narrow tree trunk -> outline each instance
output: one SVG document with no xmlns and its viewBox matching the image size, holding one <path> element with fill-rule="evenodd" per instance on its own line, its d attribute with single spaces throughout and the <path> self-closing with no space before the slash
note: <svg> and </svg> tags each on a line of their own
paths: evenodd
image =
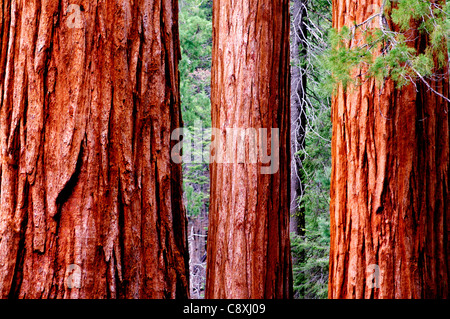
<svg viewBox="0 0 450 319">
<path fill-rule="evenodd" d="M 213 128 L 219 129 L 222 139 L 227 136 L 227 128 L 263 128 L 268 129 L 270 139 L 271 128 L 279 128 L 278 153 L 273 148 L 271 156 L 279 160 L 279 169 L 272 174 L 262 174 L 261 158 L 255 163 L 238 163 L 239 151 L 230 154 L 233 163 L 211 163 L 211 191 L 210 222 L 208 237 L 206 298 L 284 298 L 292 296 L 289 232 L 290 150 L 289 135 L 290 109 L 289 96 L 289 0 L 246 0 L 234 3 L 229 1 L 217 0 L 213 5 L 212 119 Z M 249 155 L 249 141 L 247 141 L 244 155 Z M 217 152 L 224 147 L 223 143 L 212 152 Z"/>
<path fill-rule="evenodd" d="M 429 90 L 423 83 L 410 84 L 398 90 L 392 81 L 387 80 L 382 90 L 371 80 L 357 87 L 351 87 L 346 90 L 340 87 L 333 99 L 332 109 L 333 137 L 332 143 L 331 230 L 329 298 L 445 298 L 449 296 L 449 208 L 450 203 L 448 183 L 449 165 L 449 139 L 448 102 Z M 335 0 L 333 4 L 333 26 L 339 29 L 344 25 L 351 26 L 355 18 L 360 23 L 374 13 L 367 10 L 370 4 Z M 430 82 L 433 88 L 440 93 L 449 96 L 448 76 L 439 80 Z M 427 44 L 426 37 L 415 33 L 407 37 L 416 40 L 411 44 L 423 51 Z M 448 74 L 448 67 L 435 71 L 440 74 Z M 372 5 L 380 4 L 373 0 Z"/>
<path fill-rule="evenodd" d="M 291 153 L 292 157 L 291 166 L 291 186 L 290 227 L 290 231 L 302 236 L 305 232 L 305 222 L 304 209 L 299 207 L 299 200 L 304 191 L 304 186 L 302 182 L 302 165 L 303 157 L 296 154 L 305 148 L 306 127 L 307 123 L 305 110 L 306 106 L 306 91 L 307 79 L 306 72 L 303 72 L 300 64 L 307 51 L 306 36 L 307 38 L 306 19 L 306 2 L 303 0 L 293 0 L 292 4 L 291 17 L 292 15 L 291 30 L 291 59 L 293 63 L 291 67 Z"/>
<path fill-rule="evenodd" d="M 181 126 L 178 65 L 180 56 L 177 23 L 178 8 L 176 0 L 150 1 L 75 1 L 79 6 L 56 0 L 1 0 L 0 120 L 1 161 L 0 166 L 0 297 L 41 298 L 161 298 L 186 297 L 188 293 L 188 267 L 185 213 L 182 206 L 181 167 L 170 161 L 170 130 Z"/>
</svg>

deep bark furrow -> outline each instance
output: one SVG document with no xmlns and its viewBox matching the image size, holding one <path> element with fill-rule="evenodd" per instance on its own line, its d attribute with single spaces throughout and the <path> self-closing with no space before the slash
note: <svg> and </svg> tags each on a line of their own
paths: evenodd
<svg viewBox="0 0 450 319">
<path fill-rule="evenodd" d="M 449 196 L 447 187 L 449 160 L 449 136 L 448 115 L 445 111 L 447 102 L 429 90 L 423 83 L 409 84 L 399 90 L 391 80 L 386 80 L 382 89 L 373 80 L 369 80 L 357 87 L 339 88 L 333 100 L 332 113 L 333 128 L 332 155 L 333 159 L 331 189 L 331 235 L 329 298 L 447 298 L 449 291 L 448 233 Z M 380 5 L 376 0 L 368 3 L 333 1 L 333 26 L 338 29 L 345 25 L 351 26 L 354 20 L 363 21 L 372 14 L 368 11 L 368 5 Z M 428 39 L 418 31 L 413 21 L 409 37 L 416 40 L 409 44 L 421 50 L 426 47 Z M 433 88 L 444 95 L 448 94 L 448 77 L 430 81 Z M 448 66 L 434 71 L 439 74 L 448 74 Z M 377 288 L 371 282 L 376 276 L 378 281 Z"/>
<path fill-rule="evenodd" d="M 181 200 L 181 167 L 170 161 L 170 131 L 182 125 L 180 112 L 178 62 L 180 56 L 177 24 L 178 6 L 175 0 L 106 2 L 82 1 L 79 6 L 52 0 L 37 1 L 1 1 L 1 64 L 0 145 L 2 149 L 0 171 L 0 296 L 5 298 L 11 295 L 30 298 L 162 298 L 186 297 L 188 293 L 188 266 L 185 212 Z M 71 270 L 82 276 L 74 288 L 69 287 Z"/>
</svg>

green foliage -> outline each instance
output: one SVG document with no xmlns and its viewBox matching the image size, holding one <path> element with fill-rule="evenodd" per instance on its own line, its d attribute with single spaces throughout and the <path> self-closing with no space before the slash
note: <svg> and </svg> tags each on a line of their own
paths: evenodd
<svg viewBox="0 0 450 319">
<path fill-rule="evenodd" d="M 300 64 L 307 77 L 306 98 L 304 102 L 304 109 L 307 119 L 305 143 L 304 149 L 294 155 L 302 159 L 302 166 L 301 175 L 304 192 L 298 204 L 305 220 L 304 235 L 291 234 L 291 244 L 293 260 L 294 293 L 296 298 L 319 299 L 327 298 L 328 286 L 329 243 L 330 239 L 329 222 L 330 187 L 331 165 L 331 119 L 330 82 L 326 80 L 330 77 L 330 72 L 326 64 L 331 62 L 323 57 L 328 51 L 331 41 L 341 41 L 336 34 L 332 34 L 331 23 L 331 2 L 326 0 L 313 0 L 307 2 L 308 16 L 306 22 L 311 32 L 307 34 L 306 53 L 301 58 Z M 342 70 L 341 74 L 345 77 L 348 73 L 347 67 L 359 58 L 356 56 L 342 55 L 340 59 L 345 61 L 344 65 L 338 65 Z M 342 50 L 339 54 L 346 54 Z"/>
<path fill-rule="evenodd" d="M 212 0 L 179 0 L 180 41 L 182 56 L 179 67 L 180 71 L 180 79 L 181 105 L 185 127 L 189 132 L 195 133 L 194 123 L 200 121 L 203 127 L 210 127 L 211 123 L 210 89 L 212 38 Z M 188 216 L 195 217 L 206 214 L 209 207 L 209 168 L 207 164 L 201 163 L 190 164 L 186 162 L 183 166 L 183 174 L 184 196 Z M 201 157 L 203 149 L 193 149 L 192 157 Z M 206 148 L 205 141 L 202 146 Z"/>
<path fill-rule="evenodd" d="M 309 229 L 305 238 L 293 235 L 291 235 L 292 256 L 298 261 L 293 266 L 294 282 L 293 282 L 295 294 L 299 297 L 305 299 L 326 299 L 328 291 L 327 284 L 328 286 L 329 242 L 319 241 L 325 235 L 319 231 Z M 321 220 L 320 228 L 325 229 L 330 226 Z"/>
<path fill-rule="evenodd" d="M 184 174 L 183 178 L 184 192 L 187 212 L 189 217 L 197 217 L 207 215 L 209 207 L 209 168 L 208 159 L 203 159 L 204 155 L 208 154 L 210 137 L 210 130 L 202 127 L 192 127 L 186 130 L 194 147 L 191 148 L 191 162 L 186 160 L 183 164 L 183 170 Z M 201 144 L 198 143 L 201 139 Z"/>
<path fill-rule="evenodd" d="M 184 190 L 185 194 L 184 194 L 186 199 L 185 201 L 187 212 L 189 212 L 189 216 L 194 217 L 200 216 L 204 210 L 205 203 L 209 198 L 204 192 L 195 190 L 193 185 L 186 183 L 185 186 Z"/>
<path fill-rule="evenodd" d="M 183 117 L 186 126 L 192 126 L 195 120 L 200 120 L 204 122 L 204 126 L 210 126 L 210 76 L 212 44 L 212 23 L 211 18 L 212 12 L 211 1 L 187 0 L 181 0 L 179 17 L 180 25 L 180 39 L 182 58 L 179 66 L 180 72 L 181 82 L 180 86 Z"/>
<path fill-rule="evenodd" d="M 387 77 L 393 79 L 399 87 L 419 79 L 423 81 L 427 78 L 431 78 L 435 70 L 445 65 L 448 60 L 447 51 L 450 32 L 450 7 L 448 3 L 444 8 L 427 0 L 399 0 L 395 1 L 385 1 L 384 11 L 376 13 L 372 18 L 351 27 L 343 27 L 339 32 L 335 30 L 331 33 L 329 50 L 324 64 L 331 72 L 330 80 L 333 85 L 342 84 L 346 87 L 349 83 L 357 84 L 371 77 L 375 78 L 380 85 Z M 429 40 L 429 45 L 425 48 L 415 49 L 411 33 L 414 27 L 420 34 L 426 34 Z M 392 21 L 399 31 L 390 30 L 386 20 Z M 373 20 L 385 22 L 373 28 Z"/>
<path fill-rule="evenodd" d="M 323 109 L 311 109 L 309 112 L 318 116 L 311 124 L 312 128 L 307 133 L 305 151 L 297 156 L 304 156 L 303 168 L 306 173 L 303 181 L 306 185 L 306 189 L 299 205 L 305 210 L 305 235 L 301 237 L 291 233 L 292 255 L 297 262 L 293 265 L 294 281 L 294 290 L 297 297 L 310 299 L 327 298 L 329 247 L 330 236 L 329 225 L 330 184 L 331 166 L 331 131 L 330 108 Z"/>
<path fill-rule="evenodd" d="M 354 76 L 349 72 L 362 63 L 370 61 L 371 57 L 370 51 L 366 50 L 362 47 L 357 47 L 349 49 L 347 44 L 350 42 L 353 36 L 351 29 L 346 26 L 345 25 L 339 33 L 334 28 L 330 32 L 330 48 L 328 54 L 328 59 L 325 59 L 323 63 L 323 67 L 331 71 L 330 75 L 332 75 L 331 79 L 334 85 L 337 82 L 342 83 L 345 88 L 350 83 L 354 83 Z"/>
</svg>

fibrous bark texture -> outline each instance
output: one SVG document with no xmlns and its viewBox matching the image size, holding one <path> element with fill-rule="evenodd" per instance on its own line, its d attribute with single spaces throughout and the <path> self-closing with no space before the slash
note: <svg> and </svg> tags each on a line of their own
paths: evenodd
<svg viewBox="0 0 450 319">
<path fill-rule="evenodd" d="M 180 56 L 177 23 L 178 9 L 176 0 L 148 1 L 113 1 L 1 0 L 0 94 L 0 141 L 1 151 L 0 174 L 0 297 L 39 298 L 161 298 L 186 297 L 188 293 L 188 268 L 185 213 L 182 206 L 181 185 L 181 167 L 170 162 L 170 131 L 180 126 L 178 61 Z"/>
<path fill-rule="evenodd" d="M 239 152 L 231 153 L 231 163 L 211 163 L 211 187 L 210 224 L 208 231 L 206 298 L 286 298 L 291 296 L 291 263 L 289 237 L 290 176 L 289 109 L 289 0 L 254 0 L 230 1 L 216 0 L 213 6 L 212 112 L 212 126 L 218 128 L 224 140 L 229 128 L 243 128 L 268 129 L 269 142 L 268 148 L 279 161 L 279 169 L 273 174 L 261 174 L 262 161 L 260 157 L 256 164 L 249 161 L 238 163 Z M 271 149 L 271 128 L 279 129 L 279 150 Z M 249 155 L 249 140 L 244 154 Z"/>
<path fill-rule="evenodd" d="M 433 93 L 423 82 L 418 81 L 397 89 L 392 81 L 386 80 L 382 89 L 372 80 L 367 80 L 363 84 L 345 89 L 340 87 L 333 99 L 332 108 L 333 135 L 332 144 L 331 219 L 331 235 L 329 293 L 329 298 L 447 298 L 449 293 L 449 186 L 448 182 L 449 166 L 449 132 L 448 103 L 437 94 Z M 376 12 L 372 9 L 381 5 L 376 1 L 348 1 L 334 0 L 333 5 L 333 26 L 338 29 L 345 25 L 352 26 L 354 21 L 360 23 Z M 431 88 L 445 96 L 449 96 L 448 66 L 434 73 L 447 75 L 429 81 Z M 427 45 L 428 38 L 417 31 L 416 25 L 412 22 L 410 32 L 407 37 L 420 53 Z"/>
</svg>

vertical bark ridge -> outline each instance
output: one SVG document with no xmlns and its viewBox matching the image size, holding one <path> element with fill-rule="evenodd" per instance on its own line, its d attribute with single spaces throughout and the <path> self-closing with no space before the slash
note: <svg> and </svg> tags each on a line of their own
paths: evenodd
<svg viewBox="0 0 450 319">
<path fill-rule="evenodd" d="M 170 160 L 170 132 L 181 125 L 178 64 L 180 53 L 178 34 L 178 6 L 176 0 L 146 1 L 75 1 L 74 5 L 60 0 L 2 0 L 0 34 L 2 40 L 0 62 L 0 140 L 1 152 L 0 175 L 0 296 L 30 298 L 171 298 L 188 296 L 188 265 L 185 212 L 182 204 L 181 167 Z M 81 278 L 78 287 L 69 288 L 70 265 L 79 266 Z"/>
<path fill-rule="evenodd" d="M 290 119 L 289 106 L 289 1 L 261 1 L 245 0 L 235 2 L 213 1 L 212 121 L 213 128 L 218 128 L 224 141 L 229 137 L 226 128 L 267 128 L 270 142 L 270 128 L 279 128 L 279 170 L 273 175 L 261 174 L 261 156 L 258 163 L 239 163 L 240 153 L 234 148 L 229 163 L 211 163 L 211 189 L 210 224 L 208 232 L 208 257 L 206 298 L 287 298 L 292 295 L 289 232 L 289 180 L 290 172 L 289 123 Z M 228 147 L 223 144 L 212 152 L 218 153 Z M 269 141 L 268 150 L 272 149 Z M 249 148 L 248 140 L 245 145 Z"/>
<path fill-rule="evenodd" d="M 333 129 L 332 150 L 333 159 L 331 189 L 331 234 L 329 298 L 447 298 L 449 291 L 448 223 L 449 209 L 448 174 L 449 162 L 449 140 L 448 103 L 430 90 L 422 83 L 410 84 L 398 90 L 391 80 L 386 81 L 383 88 L 378 87 L 373 80 L 369 80 L 357 87 L 352 86 L 345 90 L 340 86 L 333 99 L 332 112 Z M 354 21 L 362 22 L 375 12 L 368 11 L 370 5 L 381 5 L 380 1 L 351 2 L 333 1 L 333 26 L 338 29 L 345 25 L 352 26 Z M 412 23 L 411 38 L 416 39 L 411 44 L 420 51 L 424 49 L 429 40 L 417 32 Z M 448 77 L 429 82 L 435 91 L 447 96 L 449 92 Z M 372 286 L 374 265 L 379 269 L 379 288 Z M 448 74 L 448 65 L 435 72 L 439 74 Z"/>
</svg>

